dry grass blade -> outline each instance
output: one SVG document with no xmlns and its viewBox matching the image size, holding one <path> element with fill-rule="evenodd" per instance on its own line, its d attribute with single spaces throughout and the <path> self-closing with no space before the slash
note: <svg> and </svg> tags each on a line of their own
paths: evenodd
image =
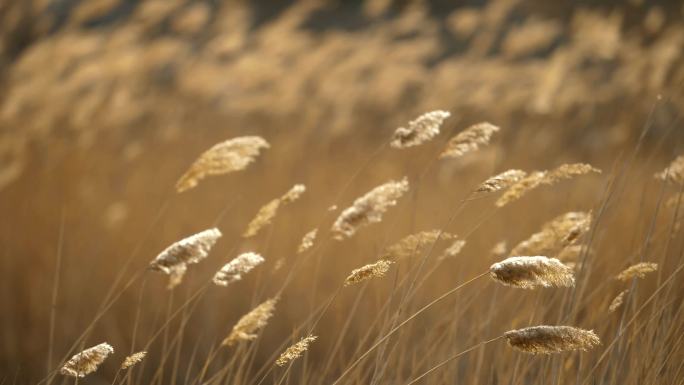
<svg viewBox="0 0 684 385">
<path fill-rule="evenodd" d="M 262 149 L 270 147 L 267 141 L 258 136 L 245 136 L 231 139 L 217 144 L 212 147 L 200 155 L 185 173 L 181 176 L 176 185 L 177 192 L 183 192 L 195 187 L 199 182 L 207 176 L 224 174 L 245 169 L 251 163 L 256 159 Z"/>
<path fill-rule="evenodd" d="M 437 110 L 422 115 L 409 123 L 407 128 L 401 127 L 396 130 L 389 145 L 394 148 L 401 149 L 420 145 L 432 139 L 440 133 L 440 127 L 444 120 L 450 116 L 450 112 Z"/>
<path fill-rule="evenodd" d="M 339 216 L 334 223 L 331 230 L 335 239 L 340 240 L 350 237 L 361 227 L 374 223 L 380 222 L 383 215 L 389 207 L 396 205 L 397 201 L 402 195 L 408 191 L 409 185 L 407 178 L 404 178 L 400 181 L 391 181 L 377 187 L 354 201 L 353 205 L 344 210 Z"/>
<path fill-rule="evenodd" d="M 491 177 L 479 185 L 475 191 L 478 192 L 485 192 L 489 193 L 499 191 L 507 188 L 525 178 L 527 174 L 525 171 L 514 169 L 510 169 L 492 177 Z"/>
<path fill-rule="evenodd" d="M 308 350 L 309 345 L 317 339 L 317 336 L 309 335 L 286 349 L 279 357 L 276 361 L 276 365 L 281 367 L 298 358 L 306 351 Z"/>
<path fill-rule="evenodd" d="M 490 268 L 490 276 L 495 280 L 505 285 L 525 289 L 533 289 L 541 287 L 570 287 L 574 286 L 575 282 L 573 270 L 556 259 L 542 256 L 519 256 L 508 258 L 500 262 L 493 264 Z"/>
<path fill-rule="evenodd" d="M 442 153 L 440 154 L 440 158 L 454 158 L 462 156 L 470 152 L 478 150 L 480 146 L 484 146 L 488 144 L 493 134 L 499 131 L 500 128 L 487 122 L 483 122 L 471 126 L 450 139 Z"/>
<path fill-rule="evenodd" d="M 628 281 L 634 278 L 643 278 L 649 273 L 657 271 L 658 265 L 655 263 L 641 262 L 643 263 L 638 263 L 627 268 L 621 272 L 615 278 L 622 281 Z"/>
<path fill-rule="evenodd" d="M 272 316 L 278 299 L 276 298 L 272 298 L 262 303 L 241 318 L 236 324 L 229 335 L 222 342 L 222 346 L 231 346 L 240 341 L 249 341 L 255 339 L 257 336 L 257 332 L 265 327 Z"/>
<path fill-rule="evenodd" d="M 301 184 L 297 184 L 281 197 L 277 198 L 262 206 L 256 215 L 248 225 L 242 236 L 245 237 L 251 237 L 257 234 L 262 228 L 271 223 L 277 214 L 278 210 L 282 204 L 291 203 L 295 201 L 306 191 L 306 187 Z"/>
<path fill-rule="evenodd" d="M 353 270 L 349 276 L 345 280 L 344 286 L 349 286 L 367 280 L 367 279 L 383 277 L 389 269 L 393 262 L 385 260 L 380 260 L 375 263 L 366 265 L 360 268 Z"/>
<path fill-rule="evenodd" d="M 146 351 L 141 351 L 133 354 L 127 357 L 126 357 L 121 366 L 121 370 L 126 370 L 130 368 L 140 362 L 146 357 L 147 353 Z"/>
<path fill-rule="evenodd" d="M 103 343 L 87 349 L 73 356 L 69 361 L 64 364 L 60 370 L 60 373 L 67 376 L 78 377 L 83 377 L 97 370 L 100 364 L 102 364 L 107 357 L 114 352 L 113 347 L 107 343 Z"/>
<path fill-rule="evenodd" d="M 242 275 L 247 273 L 260 264 L 264 262 L 264 258 L 259 254 L 252 252 L 248 252 L 240 255 L 222 267 L 213 277 L 213 283 L 220 286 L 227 286 L 234 282 L 242 279 Z"/>
<path fill-rule="evenodd" d="M 549 326 L 543 325 L 508 331 L 504 335 L 510 346 L 525 353 L 538 354 L 548 354 L 579 350 L 584 351 L 588 351 L 601 343 L 600 338 L 592 331 L 569 326 Z"/>
<path fill-rule="evenodd" d="M 655 174 L 655 178 L 666 181 L 673 184 L 678 185 L 684 184 L 684 155 L 680 155 L 663 171 Z"/>
<path fill-rule="evenodd" d="M 446 240 L 454 238 L 453 235 L 434 229 L 436 230 L 428 230 L 406 236 L 394 244 L 386 248 L 381 255 L 380 259 L 396 260 L 409 257 L 421 252 L 426 247 L 431 245 L 441 239 Z"/>
</svg>

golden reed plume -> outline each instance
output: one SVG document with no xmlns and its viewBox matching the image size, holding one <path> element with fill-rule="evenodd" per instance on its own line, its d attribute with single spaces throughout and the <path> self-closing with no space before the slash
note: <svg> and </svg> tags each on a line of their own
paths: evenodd
<svg viewBox="0 0 684 385">
<path fill-rule="evenodd" d="M 87 349 L 71 357 L 72 358 L 61 367 L 60 373 L 67 376 L 78 377 L 83 377 L 97 370 L 100 364 L 102 364 L 107 357 L 114 352 L 113 347 L 107 343 L 103 343 Z"/>
<path fill-rule="evenodd" d="M 556 259 L 542 256 L 518 256 L 511 257 L 490 266 L 490 276 L 495 280 L 505 285 L 525 289 L 533 289 L 541 287 L 570 287 L 574 286 L 575 282 L 573 270 Z"/>
<path fill-rule="evenodd" d="M 260 264 L 264 262 L 264 258 L 259 254 L 252 252 L 248 252 L 240 255 L 223 266 L 213 277 L 213 283 L 220 286 L 227 286 L 234 282 L 242 279 L 242 275 L 247 273 Z"/>
<path fill-rule="evenodd" d="M 628 281 L 634 278 L 644 278 L 646 274 L 657 271 L 658 265 L 655 263 L 641 262 L 643 263 L 638 263 L 627 268 L 621 272 L 615 278 L 622 281 Z"/>
<path fill-rule="evenodd" d="M 278 298 L 272 298 L 262 303 L 241 318 L 236 324 L 229 335 L 222 342 L 222 346 L 231 346 L 240 341 L 249 341 L 255 339 L 257 336 L 257 332 L 265 327 L 268 321 L 272 317 Z"/>
<path fill-rule="evenodd" d="M 297 184 L 282 196 L 271 201 L 260 208 L 256 215 L 248 225 L 242 236 L 246 238 L 254 236 L 264 227 L 272 222 L 276 215 L 281 205 L 291 203 L 295 201 L 306 191 L 306 187 L 301 184 Z"/>
<path fill-rule="evenodd" d="M 383 277 L 389 269 L 393 262 L 385 260 L 380 260 L 372 264 L 369 264 L 357 269 L 353 270 L 349 276 L 345 280 L 344 286 L 348 286 L 367 280 L 367 279 Z"/>
<path fill-rule="evenodd" d="M 344 210 L 339 216 L 334 223 L 331 230 L 335 239 L 340 240 L 350 237 L 361 227 L 374 223 L 380 222 L 383 215 L 389 207 L 396 205 L 397 201 L 402 195 L 408 191 L 409 187 L 408 179 L 404 178 L 400 181 L 391 181 L 377 187 L 354 201 L 353 205 Z"/>
<path fill-rule="evenodd" d="M 440 133 L 440 127 L 445 119 L 449 117 L 450 113 L 446 111 L 438 110 L 426 113 L 408 123 L 408 128 L 400 127 L 394 133 L 391 141 L 390 146 L 394 148 L 401 149 L 420 145 L 432 139 Z"/>
<path fill-rule="evenodd" d="M 684 155 L 680 155 L 664 170 L 662 172 L 655 174 L 655 177 L 673 184 L 678 185 L 684 184 Z"/>
<path fill-rule="evenodd" d="M 589 230 L 592 219 L 592 212 L 569 212 L 558 216 L 543 225 L 541 231 L 534 234 L 514 247 L 511 251 L 511 255 L 526 255 L 545 254 L 559 250 L 572 244 Z"/>
<path fill-rule="evenodd" d="M 312 247 L 317 236 L 318 229 L 314 227 L 314 229 L 306 233 L 303 237 L 298 247 L 297 251 L 298 253 L 302 253 Z"/>
<path fill-rule="evenodd" d="M 284 366 L 288 363 L 300 357 L 304 352 L 308 350 L 309 345 L 317 339 L 317 336 L 310 335 L 303 338 L 299 341 L 293 345 L 287 348 L 278 358 L 275 363 L 280 367 Z"/>
<path fill-rule="evenodd" d="M 121 366 L 121 370 L 126 370 L 130 368 L 140 362 L 146 357 L 147 353 L 146 351 L 141 351 L 130 355 L 130 356 L 126 357 Z"/>
<path fill-rule="evenodd" d="M 454 158 L 462 156 L 470 152 L 478 150 L 482 146 L 489 144 L 490 140 L 494 133 L 498 132 L 500 128 L 487 122 L 482 122 L 469 127 L 450 139 L 442 153 L 440 154 L 440 158 Z"/>
<path fill-rule="evenodd" d="M 628 290 L 624 290 L 617 295 L 611 302 L 609 306 L 609 313 L 612 313 L 622 306 L 624 302 L 625 297 L 629 290 L 627 289 Z"/>
<path fill-rule="evenodd" d="M 549 326 L 543 325 L 514 330 L 503 333 L 509 345 L 514 348 L 523 352 L 534 354 L 548 354 L 579 350 L 584 351 L 588 351 L 601 343 L 600 338 L 592 331 L 569 326 Z"/>
<path fill-rule="evenodd" d="M 195 187 L 198 185 L 199 181 L 208 176 L 224 174 L 245 169 L 249 164 L 253 162 L 260 153 L 261 149 L 270 147 L 267 141 L 258 136 L 245 136 L 235 138 L 216 144 L 208 150 L 201 154 L 177 182 L 176 187 L 177 192 L 183 192 Z"/>
<path fill-rule="evenodd" d="M 475 191 L 481 193 L 485 192 L 489 193 L 499 191 L 507 188 L 525 178 L 527 174 L 525 171 L 514 169 L 510 169 L 499 174 L 491 177 L 482 183 L 477 187 Z"/>
<path fill-rule="evenodd" d="M 448 233 L 436 230 L 429 230 L 409 235 L 396 242 L 396 243 L 386 248 L 382 253 L 380 258 L 395 260 L 409 257 L 421 252 L 427 247 L 440 240 L 446 240 L 454 238 L 454 236 Z"/>
</svg>

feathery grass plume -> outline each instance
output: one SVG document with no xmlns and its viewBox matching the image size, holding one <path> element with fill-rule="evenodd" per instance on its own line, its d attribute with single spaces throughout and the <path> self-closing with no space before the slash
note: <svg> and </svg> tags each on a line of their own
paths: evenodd
<svg viewBox="0 0 684 385">
<path fill-rule="evenodd" d="M 195 187 L 203 179 L 208 176 L 224 174 L 245 169 L 259 154 L 262 148 L 269 148 L 270 146 L 267 141 L 258 136 L 245 136 L 235 138 L 216 144 L 208 150 L 201 154 L 177 182 L 176 187 L 177 192 L 183 192 Z"/>
<path fill-rule="evenodd" d="M 658 179 L 677 185 L 684 184 L 684 155 L 680 155 L 663 171 L 654 175 Z"/>
<path fill-rule="evenodd" d="M 302 253 L 312 247 L 316 238 L 318 230 L 319 229 L 315 228 L 314 229 L 306 233 L 299 244 L 297 252 Z"/>
<path fill-rule="evenodd" d="M 576 176 L 584 175 L 591 172 L 600 173 L 602 171 L 588 164 L 580 163 L 575 163 L 573 164 L 564 164 L 551 171 L 549 171 L 545 178 L 543 182 L 545 184 L 551 185 L 559 181 L 572 178 Z"/>
<path fill-rule="evenodd" d="M 541 231 L 534 234 L 514 247 L 511 251 L 511 255 L 523 255 L 546 254 L 553 253 L 559 249 L 570 245 L 583 235 L 589 230 L 592 219 L 592 212 L 569 212 L 558 216 L 543 225 Z"/>
<path fill-rule="evenodd" d="M 541 325 L 509 331 L 503 334 L 510 346 L 523 352 L 534 354 L 548 354 L 579 350 L 584 351 L 588 351 L 601 343 L 600 338 L 591 330 L 586 330 L 569 326 L 551 326 Z"/>
<path fill-rule="evenodd" d="M 394 148 L 401 149 L 416 146 L 424 143 L 432 139 L 440 133 L 440 127 L 444 120 L 450 116 L 450 112 L 437 110 L 431 112 L 425 113 L 414 120 L 409 122 L 408 128 L 400 127 L 394 133 L 391 141 L 390 146 Z"/>
<path fill-rule="evenodd" d="M 405 177 L 400 181 L 391 181 L 377 187 L 354 201 L 353 205 L 344 210 L 338 217 L 334 223 L 331 230 L 335 239 L 340 240 L 350 237 L 361 227 L 374 223 L 380 222 L 383 215 L 389 207 L 396 205 L 397 201 L 402 195 L 408 191 L 409 185 L 408 179 Z"/>
<path fill-rule="evenodd" d="M 617 295 L 611 302 L 609 306 L 609 313 L 612 313 L 622 306 L 624 302 L 625 297 L 629 290 L 627 289 L 628 290 L 624 290 Z"/>
<path fill-rule="evenodd" d="M 275 364 L 281 367 L 298 358 L 306 351 L 308 350 L 309 345 L 317 339 L 317 336 L 309 335 L 286 349 L 279 357 L 276 361 Z"/>
<path fill-rule="evenodd" d="M 512 185 L 494 204 L 498 207 L 503 207 L 508 204 L 519 199 L 530 191 L 542 184 L 547 174 L 547 171 L 533 171 L 519 181 Z"/>
<path fill-rule="evenodd" d="M 440 158 L 454 158 L 462 156 L 467 153 L 478 150 L 480 146 L 484 146 L 488 144 L 493 134 L 501 129 L 487 122 L 483 122 L 470 126 L 449 140 L 446 147 L 440 155 Z"/>
<path fill-rule="evenodd" d="M 507 188 L 525 178 L 527 174 L 525 171 L 514 169 L 510 169 L 499 174 L 491 177 L 479 185 L 475 191 L 478 192 L 485 192 L 489 193 L 499 191 Z"/>
<path fill-rule="evenodd" d="M 439 260 L 442 260 L 455 257 L 461 252 L 463 248 L 466 244 L 466 240 L 457 239 L 456 240 L 452 242 L 450 246 L 445 249 L 443 254 L 439 257 Z"/>
<path fill-rule="evenodd" d="M 381 259 L 394 260 L 410 257 L 415 254 L 419 253 L 426 247 L 431 245 L 439 240 L 446 240 L 454 238 L 454 236 L 448 233 L 436 230 L 428 230 L 409 235 L 398 241 L 384 250 L 380 257 Z"/>
<path fill-rule="evenodd" d="M 264 258 L 259 254 L 252 252 L 248 252 L 240 255 L 223 266 L 213 277 L 213 283 L 220 286 L 228 286 L 229 284 L 242 279 L 242 275 L 247 273 L 260 264 L 264 262 Z"/>
<path fill-rule="evenodd" d="M 100 364 L 102 364 L 107 357 L 114 352 L 113 347 L 107 343 L 103 343 L 87 349 L 71 357 L 72 358 L 61 367 L 60 373 L 67 376 L 78 377 L 83 377 L 97 370 Z"/>
<path fill-rule="evenodd" d="M 616 279 L 623 281 L 628 281 L 634 278 L 644 278 L 646 274 L 657 271 L 658 267 L 659 266 L 655 263 L 642 262 L 631 266 L 621 272 L 617 275 Z"/>
<path fill-rule="evenodd" d="M 363 281 L 372 278 L 383 277 L 390 267 L 393 262 L 382 259 L 372 264 L 369 264 L 357 269 L 353 270 L 349 276 L 345 280 L 344 286 L 349 286 Z"/>
<path fill-rule="evenodd" d="M 121 366 L 121 370 L 126 370 L 140 362 L 146 357 L 147 353 L 146 351 L 141 351 L 133 354 L 127 357 L 126 357 Z"/>
<path fill-rule="evenodd" d="M 490 252 L 495 259 L 499 259 L 503 258 L 506 254 L 508 250 L 507 246 L 507 242 L 505 240 L 499 242 L 493 246 Z"/>
<path fill-rule="evenodd" d="M 184 263 L 180 263 L 176 265 L 169 268 L 170 271 L 169 276 L 169 280 L 167 285 L 167 289 L 170 290 L 174 289 L 177 286 L 181 284 L 184 276 L 187 271 L 187 265 Z"/>
<path fill-rule="evenodd" d="M 282 196 L 271 201 L 260 208 L 256 215 L 248 225 L 242 236 L 246 238 L 254 236 L 265 226 L 271 223 L 275 217 L 280 206 L 283 204 L 291 203 L 298 199 L 306 190 L 305 186 L 301 184 L 298 184 L 294 186 L 286 193 Z"/>
<path fill-rule="evenodd" d="M 174 243 L 161 252 L 150 264 L 150 269 L 168 274 L 170 274 L 172 269 L 180 264 L 195 264 L 207 257 L 211 249 L 222 234 L 217 228 L 212 228 L 193 235 Z"/>
<path fill-rule="evenodd" d="M 574 286 L 575 282 L 573 270 L 556 259 L 542 256 L 514 256 L 494 264 L 490 268 L 490 274 L 493 279 L 505 285 L 525 289 L 533 289 L 541 287 L 570 287 Z"/>
<path fill-rule="evenodd" d="M 230 334 L 222 342 L 222 346 L 231 346 L 240 341 L 249 341 L 254 339 L 258 336 L 256 333 L 267 325 L 268 320 L 272 317 L 278 298 L 272 298 L 262 303 L 241 318 L 233 328 Z"/>
</svg>

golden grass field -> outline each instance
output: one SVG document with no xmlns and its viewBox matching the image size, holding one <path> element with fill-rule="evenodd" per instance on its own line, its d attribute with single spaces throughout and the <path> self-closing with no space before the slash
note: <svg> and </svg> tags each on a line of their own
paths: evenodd
<svg viewBox="0 0 684 385">
<path fill-rule="evenodd" d="M 684 236 L 681 225 L 684 163 L 675 161 L 684 151 L 682 122 L 684 67 L 684 8 L 676 2 L 557 2 L 498 0 L 454 4 L 445 1 L 273 2 L 152 0 L 144 1 L 7 1 L 0 3 L 0 335 L 0 384 L 412 384 L 684 384 Z M 219 142 L 246 136 L 259 136 L 268 143 L 245 169 L 203 178 L 196 187 L 178 193 L 176 183 L 201 154 Z M 490 266 L 520 252 L 560 259 L 572 273 L 575 284 L 527 289 L 505 285 L 489 276 Z M 536 325 L 570 326 L 593 331 L 602 343 L 586 350 L 534 355 L 510 346 L 504 332 Z M 544 183 L 500 208 L 497 203 L 508 190 L 476 192 L 482 182 L 506 170 L 543 171 L 581 162 L 602 170 Z M 169 277 L 148 267 L 172 243 L 213 227 L 223 233 L 204 260 L 189 265 L 180 285 L 167 290 Z M 360 197 L 380 185 L 406 177 L 409 186 L 375 223 L 358 227 L 353 235 L 336 239 L 335 220 Z M 435 137 L 407 149 L 391 145 L 396 130 L 428 111 L 450 111 Z M 114 350 L 95 371 L 78 380 L 59 371 L 74 354 L 106 341 Z M 466 153 L 449 159 L 439 157 L 451 139 L 481 121 L 501 128 Z M 272 314 L 249 341 L 244 335 L 228 347 L 222 345 L 240 319 L 260 304 L 277 297 Z M 260 254 L 265 261 L 225 287 L 211 283 L 215 273 L 234 258 L 247 251 Z M 298 199 L 282 199 L 276 215 L 252 236 L 243 235 L 259 210 L 298 184 L 307 187 Z M 392 262 L 384 276 L 344 285 L 352 270 L 387 259 Z M 568 212 L 585 212 L 581 227 L 556 226 L 520 246 L 547 223 Z M 299 358 L 275 365 L 285 348 L 310 335 L 317 337 Z M 417 246 L 391 248 L 407 236 L 436 229 L 441 237 Z M 616 276 L 636 263 L 656 263 L 658 270 L 622 280 Z M 147 350 L 144 360 L 120 371 L 126 356 Z M 318 228 L 312 248 L 298 252 L 303 236 Z M 442 257 L 453 241 L 466 241 L 459 253 Z M 612 303 L 626 289 L 621 306 Z"/>
</svg>

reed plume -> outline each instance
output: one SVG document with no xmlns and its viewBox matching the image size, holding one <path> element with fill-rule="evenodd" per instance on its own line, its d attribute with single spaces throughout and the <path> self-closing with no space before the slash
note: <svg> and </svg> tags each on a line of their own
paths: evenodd
<svg viewBox="0 0 684 385">
<path fill-rule="evenodd" d="M 299 341 L 293 345 L 287 348 L 279 357 L 276 361 L 276 365 L 281 367 L 298 358 L 306 351 L 308 350 L 309 345 L 317 339 L 317 336 L 310 335 L 303 338 Z"/>
<path fill-rule="evenodd" d="M 658 267 L 656 263 L 642 262 L 631 266 L 627 268 L 618 274 L 615 278 L 621 281 L 628 281 L 634 278 L 643 278 L 649 273 L 657 271 Z"/>
<path fill-rule="evenodd" d="M 525 240 L 516 245 L 511 251 L 511 255 L 529 255 L 548 254 L 570 245 L 575 242 L 589 230 L 592 219 L 592 212 L 569 212 L 558 216 L 543 225 L 541 231 L 535 233 Z"/>
<path fill-rule="evenodd" d="M 89 374 L 96 371 L 108 356 L 114 352 L 113 347 L 107 343 L 103 343 L 87 349 L 73 356 L 64 364 L 60 370 L 60 373 L 66 376 L 79 377 L 84 377 Z"/>
<path fill-rule="evenodd" d="M 349 276 L 345 280 L 344 286 L 349 286 L 366 280 L 372 278 L 376 278 L 383 277 L 390 267 L 393 262 L 382 259 L 372 264 L 369 264 L 357 269 L 353 270 Z"/>
<path fill-rule="evenodd" d="M 120 368 L 122 370 L 126 370 L 140 362 L 146 357 L 147 353 L 146 351 L 141 351 L 133 354 L 125 358 Z"/>
<path fill-rule="evenodd" d="M 478 150 L 482 146 L 489 144 L 492 135 L 500 130 L 500 128 L 487 122 L 482 122 L 469 127 L 450 139 L 442 153 L 440 154 L 440 158 L 454 158 L 462 156 L 470 152 Z"/>
<path fill-rule="evenodd" d="M 505 285 L 525 289 L 533 289 L 541 287 L 569 287 L 574 286 L 575 281 L 572 269 L 564 265 L 556 259 L 542 256 L 518 256 L 511 257 L 490 266 L 490 276 L 495 280 Z"/>
<path fill-rule="evenodd" d="M 569 326 L 551 326 L 541 325 L 509 331 L 503 334 L 510 346 L 525 353 L 538 354 L 548 354 L 579 350 L 584 351 L 588 351 L 601 343 L 600 338 L 592 331 Z"/>
<path fill-rule="evenodd" d="M 496 259 L 500 259 L 504 257 L 507 253 L 508 249 L 507 243 L 504 239 L 504 241 L 501 241 L 494 245 L 490 251 L 491 255 Z"/>
<path fill-rule="evenodd" d="M 507 188 L 525 178 L 527 174 L 525 171 L 515 169 L 511 169 L 501 173 L 497 175 L 493 176 L 486 180 L 477 187 L 475 191 L 479 193 L 489 193 L 499 191 Z"/>
<path fill-rule="evenodd" d="M 514 184 L 496 201 L 495 205 L 498 207 L 503 207 L 508 204 L 519 199 L 543 183 L 547 173 L 546 171 L 534 171 Z"/>
<path fill-rule="evenodd" d="M 272 298 L 262 303 L 241 318 L 236 324 L 229 335 L 222 342 L 222 346 L 231 346 L 240 341 L 249 341 L 255 339 L 257 336 L 257 332 L 264 328 L 267 324 L 268 320 L 272 317 L 278 298 Z"/>
<path fill-rule="evenodd" d="M 440 127 L 445 119 L 449 117 L 450 113 L 446 111 L 437 110 L 431 112 L 425 113 L 409 123 L 407 128 L 401 127 L 395 130 L 390 145 L 392 148 L 402 149 L 420 145 L 432 139 L 440 133 Z"/>
<path fill-rule="evenodd" d="M 271 147 L 267 141 L 258 136 L 246 136 L 234 138 L 217 144 L 201 154 L 177 182 L 176 187 L 177 192 L 183 192 L 195 187 L 198 185 L 199 181 L 208 176 L 224 174 L 245 169 L 251 163 L 256 159 L 262 149 Z"/>
<path fill-rule="evenodd" d="M 456 257 L 461 252 L 463 248 L 466 244 L 466 240 L 457 239 L 456 240 L 452 242 L 450 246 L 445 249 L 443 254 L 441 255 L 439 259 L 442 260 Z"/>
<path fill-rule="evenodd" d="M 317 236 L 318 229 L 314 227 L 314 229 L 306 233 L 303 237 L 298 247 L 297 253 L 302 253 L 307 250 L 311 248 L 314 244 L 315 240 Z"/>
<path fill-rule="evenodd" d="M 684 155 L 679 155 L 664 171 L 655 174 L 656 178 L 673 184 L 678 185 L 684 184 Z"/>
<path fill-rule="evenodd" d="M 624 302 L 625 297 L 629 290 L 627 289 L 628 290 L 624 290 L 617 295 L 611 302 L 609 306 L 609 313 L 612 313 L 622 306 Z"/>
<path fill-rule="evenodd" d="M 380 256 L 381 259 L 396 260 L 409 257 L 417 253 L 420 253 L 424 248 L 433 244 L 441 239 L 444 240 L 452 239 L 454 236 L 436 229 L 432 230 L 422 231 L 405 237 L 385 249 Z"/>
<path fill-rule="evenodd" d="M 149 269 L 170 275 L 169 288 L 173 288 L 180 283 L 187 269 L 187 265 L 195 264 L 207 257 L 211 249 L 222 234 L 217 228 L 212 228 L 193 235 L 174 243 L 161 252 L 154 260 L 150 262 Z"/>
<path fill-rule="evenodd" d="M 260 264 L 264 262 L 264 258 L 259 254 L 252 252 L 248 252 L 240 255 L 226 264 L 214 275 L 213 280 L 214 284 L 221 286 L 227 286 L 234 282 L 242 279 L 242 275 L 247 273 Z"/>
<path fill-rule="evenodd" d="M 272 222 L 276 215 L 281 205 L 294 202 L 306 191 L 306 187 L 301 184 L 297 184 L 282 196 L 273 200 L 261 207 L 255 216 L 250 222 L 242 235 L 245 238 L 254 236 L 264 227 Z"/>
<path fill-rule="evenodd" d="M 408 178 L 404 178 L 400 181 L 391 181 L 377 187 L 354 201 L 353 205 L 344 210 L 339 216 L 334 223 L 331 230 L 335 239 L 340 240 L 350 237 L 361 227 L 374 223 L 380 222 L 383 215 L 389 207 L 396 205 L 397 201 L 409 188 Z"/>
<path fill-rule="evenodd" d="M 580 163 L 576 163 L 574 164 L 564 164 L 549 172 L 546 176 L 543 183 L 551 185 L 556 183 L 561 180 L 570 179 L 576 176 L 584 175 L 592 172 L 595 173 L 600 173 L 602 171 L 588 164 Z"/>
</svg>

